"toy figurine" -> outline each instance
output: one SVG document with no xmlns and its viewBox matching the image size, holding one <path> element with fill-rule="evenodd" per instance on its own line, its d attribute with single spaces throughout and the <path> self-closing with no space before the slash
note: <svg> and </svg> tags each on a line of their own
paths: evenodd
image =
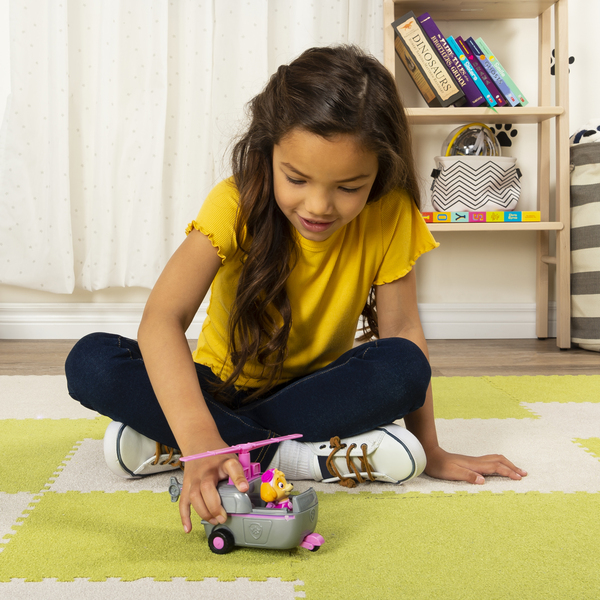
<svg viewBox="0 0 600 600">
<path fill-rule="evenodd" d="M 240 492 L 230 479 L 219 483 L 217 487 L 223 507 L 228 515 L 225 524 L 214 525 L 202 519 L 209 545 L 212 552 L 222 554 L 229 552 L 236 546 L 276 549 L 288 549 L 299 546 L 315 552 L 324 542 L 322 535 L 314 533 L 318 517 L 318 500 L 315 491 L 311 488 L 299 494 L 290 496 L 293 485 L 287 483 L 282 472 L 271 468 L 262 475 L 259 463 L 251 463 L 249 452 L 255 448 L 289 439 L 300 438 L 300 433 L 286 436 L 250 443 L 181 458 L 182 462 L 220 454 L 237 453 L 250 487 L 247 492 Z M 178 501 L 182 485 L 172 476 L 169 488 L 172 502 Z M 270 487 L 272 491 L 262 496 L 262 490 Z"/>
<path fill-rule="evenodd" d="M 290 494 L 293 489 L 293 484 L 287 482 L 284 474 L 279 469 L 269 469 L 262 475 L 261 494 L 261 499 L 267 502 L 267 508 L 284 508 L 289 510 L 293 509 L 292 503 L 289 499 Z"/>
</svg>

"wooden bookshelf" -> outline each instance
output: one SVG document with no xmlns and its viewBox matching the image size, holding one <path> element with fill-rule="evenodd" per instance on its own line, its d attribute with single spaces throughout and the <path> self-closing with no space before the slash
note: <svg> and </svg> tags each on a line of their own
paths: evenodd
<svg viewBox="0 0 600 600">
<path fill-rule="evenodd" d="M 565 349 L 571 347 L 570 320 L 570 197 L 568 92 L 568 0 L 384 0 L 384 64 L 395 76 L 397 68 L 403 68 L 396 58 L 392 22 L 411 10 L 418 16 L 428 11 L 435 21 L 450 21 L 520 19 L 538 19 L 538 106 L 489 109 L 485 108 L 408 108 L 409 121 L 414 125 L 462 124 L 474 121 L 490 123 L 536 124 L 538 140 L 537 167 L 537 192 L 536 209 L 541 212 L 541 222 L 527 223 L 441 223 L 429 224 L 430 230 L 464 234 L 470 232 L 537 231 L 536 306 L 536 331 L 539 338 L 548 338 L 549 267 L 556 268 L 557 334 L 557 346 Z M 554 20 L 555 60 L 555 77 L 552 81 L 547 62 L 551 52 L 551 25 Z M 551 210 L 550 197 L 551 153 L 554 157 L 554 173 L 556 185 L 554 209 Z M 550 148 L 550 129 L 552 122 L 556 130 L 556 147 Z M 550 234 L 556 239 L 556 256 L 549 256 Z M 551 102 L 553 82 L 555 103 Z"/>
</svg>

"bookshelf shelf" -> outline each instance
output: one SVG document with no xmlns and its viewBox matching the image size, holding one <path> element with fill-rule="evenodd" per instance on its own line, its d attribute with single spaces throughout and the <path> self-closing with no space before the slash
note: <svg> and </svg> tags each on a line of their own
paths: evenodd
<svg viewBox="0 0 600 600">
<path fill-rule="evenodd" d="M 502 231 L 561 231 L 564 227 L 563 223 L 559 222 L 517 222 L 513 223 L 429 223 L 428 228 L 433 232 L 468 232 L 493 231 L 497 232 Z"/>
<path fill-rule="evenodd" d="M 554 6 L 557 0 L 394 0 L 397 7 L 397 15 L 400 16 L 411 10 L 418 13 L 429 12 L 434 20 L 458 20 L 462 21 L 473 20 L 496 20 L 524 18 L 529 19 L 538 17 L 547 10 Z"/>
<path fill-rule="evenodd" d="M 496 112 L 489 108 L 458 108 L 454 107 L 442 108 L 407 108 L 410 124 L 418 125 L 441 124 L 462 124 L 472 121 L 482 121 L 486 123 L 536 124 L 559 116 L 564 113 L 564 108 L 559 106 L 537 107 L 496 108 Z"/>
<path fill-rule="evenodd" d="M 570 323 L 570 233 L 569 160 L 568 19 L 568 0 L 383 0 L 384 14 L 384 63 L 395 77 L 397 69 L 404 68 L 395 55 L 393 21 L 410 11 L 418 15 L 428 11 L 435 21 L 451 21 L 521 19 L 538 19 L 538 106 L 489 109 L 491 108 L 407 108 L 409 122 L 413 125 L 462 124 L 475 121 L 490 123 L 537 124 L 538 151 L 537 156 L 537 210 L 541 211 L 542 222 L 514 223 L 432 223 L 428 225 L 432 232 L 446 232 L 467 233 L 471 232 L 532 231 L 537 232 L 536 313 L 536 331 L 539 338 L 548 338 L 549 265 L 556 269 L 557 341 L 558 348 L 569 348 L 571 344 Z M 552 48 L 552 21 L 554 28 L 555 58 L 555 77 L 551 77 L 548 67 L 548 62 Z M 555 201 L 551 206 L 550 187 L 551 169 L 555 179 Z M 550 234 L 556 239 L 556 256 L 550 256 Z M 550 129 L 552 123 L 556 127 L 555 147 L 551 148 Z M 426 135 L 426 130 L 420 130 L 418 135 Z"/>
</svg>

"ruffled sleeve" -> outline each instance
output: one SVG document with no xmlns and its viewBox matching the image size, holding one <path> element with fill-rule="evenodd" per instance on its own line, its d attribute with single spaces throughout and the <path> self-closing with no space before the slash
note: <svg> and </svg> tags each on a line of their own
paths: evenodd
<svg viewBox="0 0 600 600">
<path fill-rule="evenodd" d="M 239 199 L 239 194 L 232 180 L 228 179 L 218 184 L 209 194 L 201 207 L 196 219 L 189 223 L 185 230 L 186 236 L 194 229 L 198 230 L 209 238 L 212 244 L 216 248 L 223 264 L 229 258 L 233 256 L 237 250 L 237 244 L 235 234 L 235 225 Z"/>
<path fill-rule="evenodd" d="M 414 201 L 405 191 L 393 191 L 380 200 L 381 220 L 381 237 L 383 245 L 384 257 L 374 281 L 374 285 L 381 285 L 392 282 L 406 275 L 412 268 L 421 255 L 438 247 L 439 243 L 435 241 Z"/>
</svg>

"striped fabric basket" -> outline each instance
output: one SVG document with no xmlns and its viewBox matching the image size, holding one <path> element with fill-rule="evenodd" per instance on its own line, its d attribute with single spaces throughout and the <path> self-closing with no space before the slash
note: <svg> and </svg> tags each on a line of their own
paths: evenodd
<svg viewBox="0 0 600 600">
<path fill-rule="evenodd" d="M 571 273 L 572 341 L 589 350 L 600 351 L 600 143 L 575 144 L 570 148 L 571 164 Z"/>
</svg>

